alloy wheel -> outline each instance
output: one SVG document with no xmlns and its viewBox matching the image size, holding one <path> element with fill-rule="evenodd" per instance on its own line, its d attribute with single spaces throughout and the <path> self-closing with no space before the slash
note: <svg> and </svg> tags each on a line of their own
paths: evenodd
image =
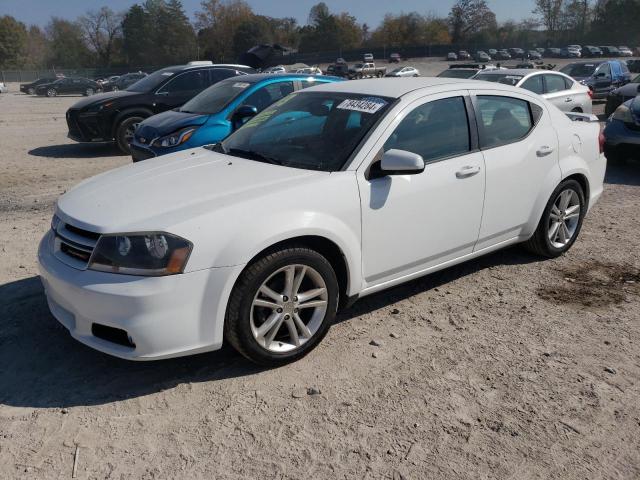
<svg viewBox="0 0 640 480">
<path fill-rule="evenodd" d="M 258 344 L 267 351 L 278 353 L 289 352 L 299 348 L 312 338 L 321 326 L 328 308 L 328 293 L 327 286 L 322 276 L 313 268 L 307 265 L 293 264 L 281 268 L 268 277 L 262 284 L 255 295 L 251 306 L 250 321 L 251 331 Z"/>
<path fill-rule="evenodd" d="M 549 214 L 548 231 L 548 238 L 553 247 L 560 249 L 564 247 L 571 242 L 575 235 L 578 227 L 581 213 L 581 205 L 579 195 L 572 189 L 568 189 L 562 191 L 557 197 L 553 205 Z"/>
<path fill-rule="evenodd" d="M 133 140 L 135 131 L 137 128 L 139 124 L 139 122 L 135 123 L 133 123 L 127 126 L 125 133 L 125 140 L 129 143 Z"/>
</svg>

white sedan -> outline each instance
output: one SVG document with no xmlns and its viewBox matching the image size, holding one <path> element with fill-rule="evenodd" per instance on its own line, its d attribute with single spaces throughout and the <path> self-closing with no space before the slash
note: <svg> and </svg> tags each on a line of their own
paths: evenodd
<svg viewBox="0 0 640 480">
<path fill-rule="evenodd" d="M 0 93 L 6 93 L 8 90 L 4 83 L 0 82 Z"/>
<path fill-rule="evenodd" d="M 184 151 L 116 169 L 85 181 L 58 199 L 50 231 L 42 239 L 38 253 L 41 276 L 51 312 L 79 341 L 104 352 L 132 360 L 151 360 L 219 349 L 225 339 L 250 360 L 267 365 L 278 365 L 298 359 L 315 347 L 328 331 L 338 309 L 362 297 L 520 242 L 543 257 L 558 257 L 576 242 L 585 215 L 602 194 L 606 162 L 599 149 L 599 125 L 586 115 L 573 115 L 582 121 L 572 121 L 544 99 L 524 89 L 466 80 L 427 78 L 407 78 L 334 83 L 301 90 L 268 107 L 219 144 Z"/>
<path fill-rule="evenodd" d="M 400 67 L 393 70 L 384 76 L 391 77 L 416 77 L 420 76 L 420 72 L 414 67 L 408 66 Z"/>
<path fill-rule="evenodd" d="M 541 95 L 555 105 L 562 111 L 592 114 L 592 97 L 593 93 L 590 88 L 576 81 L 570 77 L 560 72 L 545 70 L 521 69 L 512 70 L 504 70 L 482 71 L 475 75 L 472 79 L 500 83 L 520 87 Z"/>
</svg>

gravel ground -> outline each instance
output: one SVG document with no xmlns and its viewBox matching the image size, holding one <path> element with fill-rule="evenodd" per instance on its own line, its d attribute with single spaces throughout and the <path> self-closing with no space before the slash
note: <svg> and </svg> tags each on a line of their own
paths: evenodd
<svg viewBox="0 0 640 480">
<path fill-rule="evenodd" d="M 66 139 L 65 111 L 77 97 L 37 98 L 13 93 L 0 95 L 0 391 L 0 478 L 70 478 L 77 461 L 77 478 L 143 478 L 292 479 L 304 478 L 473 479 L 487 478 L 548 479 L 640 479 L 640 161 L 609 166 L 605 195 L 586 220 L 579 241 L 564 258 L 542 261 L 515 247 L 367 298 L 341 314 L 323 343 L 305 359 L 281 369 L 265 370 L 254 367 L 230 349 L 192 357 L 152 363 L 132 363 L 109 357 L 79 344 L 49 315 L 35 266 L 37 243 L 49 226 L 55 198 L 82 179 L 128 162 L 110 146 L 73 144 Z M 423 65 L 424 70 L 447 66 L 441 62 Z"/>
</svg>

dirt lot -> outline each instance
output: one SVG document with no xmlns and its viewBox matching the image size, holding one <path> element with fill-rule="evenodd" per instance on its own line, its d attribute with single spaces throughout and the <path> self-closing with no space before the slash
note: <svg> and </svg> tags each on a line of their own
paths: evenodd
<svg viewBox="0 0 640 480">
<path fill-rule="evenodd" d="M 76 145 L 66 139 L 65 111 L 77 98 L 37 98 L 13 93 L 0 95 L 0 469 L 0 478 L 70 478 L 77 451 L 77 478 L 335 479 L 339 478 L 438 479 L 639 479 L 640 469 L 640 161 L 610 166 L 604 197 L 587 218 L 579 241 L 566 257 L 546 262 L 513 248 L 362 300 L 341 315 L 322 345 L 303 361 L 275 370 L 258 369 L 227 348 L 211 354 L 154 363 L 131 363 L 109 357 L 78 344 L 49 314 L 37 275 L 36 248 L 49 225 L 55 198 L 83 178 L 129 162 L 109 147 Z"/>
</svg>

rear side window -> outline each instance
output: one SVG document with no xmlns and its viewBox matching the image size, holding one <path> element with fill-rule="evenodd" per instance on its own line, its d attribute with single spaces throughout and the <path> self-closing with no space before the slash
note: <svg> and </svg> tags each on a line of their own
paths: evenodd
<svg viewBox="0 0 640 480">
<path fill-rule="evenodd" d="M 480 146 L 484 149 L 491 148 L 516 142 L 528 135 L 534 126 L 529 102 L 517 98 L 498 96 L 477 96 L 477 102 L 478 118 L 480 130 Z"/>
<path fill-rule="evenodd" d="M 548 74 L 544 75 L 546 84 L 546 93 L 553 93 L 566 90 L 566 85 L 563 77 L 556 75 Z"/>
<path fill-rule="evenodd" d="M 524 82 L 520 87 L 530 91 L 537 94 L 543 94 L 544 92 L 542 77 L 542 75 L 536 75 L 531 77 Z"/>
<path fill-rule="evenodd" d="M 405 117 L 385 143 L 384 150 L 396 149 L 409 151 L 421 155 L 425 162 L 433 161 L 443 158 L 464 154 L 470 151 L 470 140 L 468 120 L 465 104 L 463 97 L 454 97 L 435 101 L 418 106 Z"/>
<path fill-rule="evenodd" d="M 566 77 L 562 77 L 565 83 L 565 87 L 567 90 L 572 89 L 574 84 L 573 80 L 570 79 Z"/>
</svg>

